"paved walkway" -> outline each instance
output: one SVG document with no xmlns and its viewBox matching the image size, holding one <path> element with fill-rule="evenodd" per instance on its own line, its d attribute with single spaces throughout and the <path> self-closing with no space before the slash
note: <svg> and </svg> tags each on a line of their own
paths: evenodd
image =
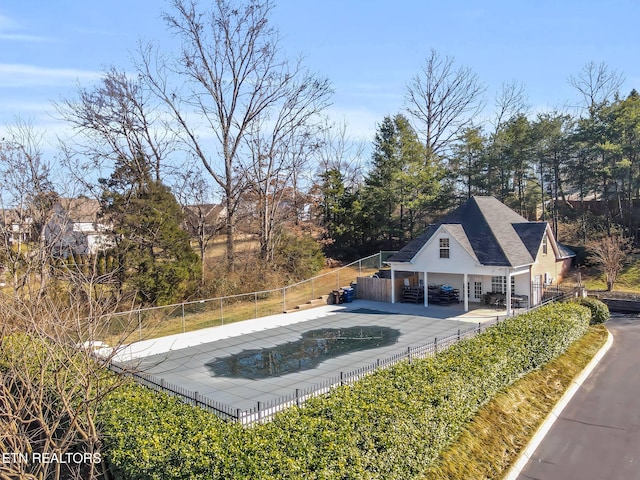
<svg viewBox="0 0 640 480">
<path fill-rule="evenodd" d="M 443 307 L 434 306 L 426 308 L 420 305 L 394 304 L 357 300 L 350 304 L 336 305 L 229 325 L 227 329 L 219 327 L 148 342 L 136 349 L 140 370 L 179 386 L 236 408 L 247 409 L 256 406 L 257 402 L 267 402 L 275 398 L 295 393 L 296 388 L 303 389 L 337 377 L 341 371 L 351 371 L 404 351 L 410 346 L 414 347 L 433 342 L 434 338 L 441 338 L 474 328 L 479 323 L 495 320 L 496 310 L 478 310 L 465 313 L 459 306 Z M 259 350 L 298 341 L 304 332 L 324 328 L 343 328 L 372 325 L 396 329 L 399 334 L 396 342 L 391 345 L 356 351 L 325 360 L 314 368 L 263 379 L 231 378 L 214 374 L 206 364 L 248 350 Z"/>
<path fill-rule="evenodd" d="M 564 480 L 640 480 L 640 355 L 638 349 L 640 342 L 640 318 L 634 317 L 611 318 L 607 325 L 614 338 L 612 347 L 562 412 L 517 479 Z"/>
</svg>

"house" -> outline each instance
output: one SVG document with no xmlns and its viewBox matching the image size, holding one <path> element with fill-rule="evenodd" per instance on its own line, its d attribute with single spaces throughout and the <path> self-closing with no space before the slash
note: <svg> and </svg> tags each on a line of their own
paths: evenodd
<svg viewBox="0 0 640 480">
<path fill-rule="evenodd" d="M 46 242 L 55 256 L 65 257 L 71 254 L 95 254 L 100 251 L 113 247 L 113 237 L 109 232 L 109 228 L 100 221 L 100 204 L 96 199 L 82 198 L 60 198 L 53 206 L 52 211 L 46 224 L 43 233 Z"/>
<path fill-rule="evenodd" d="M 2 209 L 0 212 L 0 231 L 3 236 L 2 241 L 10 245 L 18 244 L 27 242 L 31 239 L 32 223 L 32 218 L 24 211 L 20 209 Z"/>
<path fill-rule="evenodd" d="M 528 306 L 540 303 L 545 287 L 553 283 L 559 283 L 570 267 L 574 253 L 557 242 L 549 225 L 545 222 L 530 222 L 493 197 L 477 195 L 444 217 L 440 222 L 429 226 L 424 233 L 387 260 L 391 268 L 391 301 L 396 301 L 395 277 L 410 272 L 416 273 L 420 286 L 443 286 L 457 292 L 459 301 L 464 303 L 464 310 L 468 312 L 470 303 L 486 301 L 488 292 L 502 296 L 508 314 L 511 314 L 513 300 L 517 299 Z M 425 307 L 429 302 L 429 294 L 423 294 Z"/>
<path fill-rule="evenodd" d="M 225 206 L 220 204 L 196 204 L 192 205 L 188 205 L 183 208 L 184 214 L 184 228 L 191 236 L 196 237 L 202 236 L 211 237 L 220 231 L 226 223 L 227 210 Z"/>
</svg>

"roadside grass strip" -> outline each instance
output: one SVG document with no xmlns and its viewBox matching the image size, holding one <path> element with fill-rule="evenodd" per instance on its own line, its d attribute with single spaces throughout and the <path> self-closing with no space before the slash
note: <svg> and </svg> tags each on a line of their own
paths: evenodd
<svg viewBox="0 0 640 480">
<path fill-rule="evenodd" d="M 503 478 L 536 432 L 571 385 L 607 341 L 608 333 L 604 325 L 593 325 L 585 336 L 576 342 L 562 355 L 541 368 L 528 374 L 501 392 L 479 410 L 470 422 L 464 428 L 458 439 L 448 448 L 442 452 L 438 460 L 421 479 L 490 479 Z"/>
</svg>

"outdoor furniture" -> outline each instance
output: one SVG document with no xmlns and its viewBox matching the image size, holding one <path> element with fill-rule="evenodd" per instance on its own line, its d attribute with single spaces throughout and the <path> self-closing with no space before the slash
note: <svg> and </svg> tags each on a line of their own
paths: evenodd
<svg viewBox="0 0 640 480">
<path fill-rule="evenodd" d="M 331 292 L 330 297 L 330 304 L 342 304 L 344 301 L 344 290 L 342 289 L 336 289 Z"/>
<path fill-rule="evenodd" d="M 484 300 L 484 304 L 493 306 L 497 308 L 501 309 L 506 307 L 506 295 L 502 293 L 493 292 L 489 292 L 485 294 Z M 511 297 L 511 306 L 517 308 L 524 308 L 528 306 L 528 295 L 519 295 L 513 294 Z"/>
<path fill-rule="evenodd" d="M 526 308 L 528 305 L 528 296 L 526 295 L 512 295 L 512 299 L 511 301 L 512 307 L 519 308 Z"/>
<path fill-rule="evenodd" d="M 446 285 L 430 285 L 428 289 L 428 301 L 430 304 L 447 305 L 460 302 L 459 297 L 459 291 L 450 286 Z"/>
<path fill-rule="evenodd" d="M 410 286 L 404 285 L 402 293 L 402 303 L 424 303 L 424 286 Z"/>
</svg>

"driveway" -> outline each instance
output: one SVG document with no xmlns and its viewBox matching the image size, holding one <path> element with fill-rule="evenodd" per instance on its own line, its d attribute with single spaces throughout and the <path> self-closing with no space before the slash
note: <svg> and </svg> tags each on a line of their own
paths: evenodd
<svg viewBox="0 0 640 480">
<path fill-rule="evenodd" d="M 375 302 L 356 301 L 319 315 L 315 314 L 308 319 L 294 323 L 274 325 L 266 329 L 248 332 L 142 357 L 137 359 L 139 369 L 167 382 L 225 404 L 245 410 L 256 406 L 257 402 L 268 402 L 281 396 L 294 394 L 297 389 L 304 389 L 339 377 L 340 372 L 349 372 L 402 352 L 406 352 L 408 347 L 415 347 L 434 342 L 435 338 L 442 338 L 472 329 L 481 321 L 485 322 L 493 317 L 470 316 L 453 319 L 449 315 L 461 315 L 459 310 L 447 310 L 443 307 L 426 309 L 415 305 L 392 305 Z M 263 378 L 255 375 L 251 378 L 234 375 L 230 368 L 225 369 L 223 364 L 230 365 L 234 356 L 244 352 L 245 358 L 235 359 L 235 369 L 245 361 L 248 353 L 298 344 L 306 332 L 328 329 L 331 335 L 342 334 L 352 327 L 375 327 L 370 335 L 360 328 L 352 336 L 375 336 L 384 331 L 393 331 L 389 341 L 363 347 L 307 365 L 302 369 Z"/>
<path fill-rule="evenodd" d="M 606 324 L 614 338 L 612 347 L 565 408 L 517 479 L 564 480 L 640 480 L 640 348 L 640 317 L 614 317 Z"/>
</svg>

